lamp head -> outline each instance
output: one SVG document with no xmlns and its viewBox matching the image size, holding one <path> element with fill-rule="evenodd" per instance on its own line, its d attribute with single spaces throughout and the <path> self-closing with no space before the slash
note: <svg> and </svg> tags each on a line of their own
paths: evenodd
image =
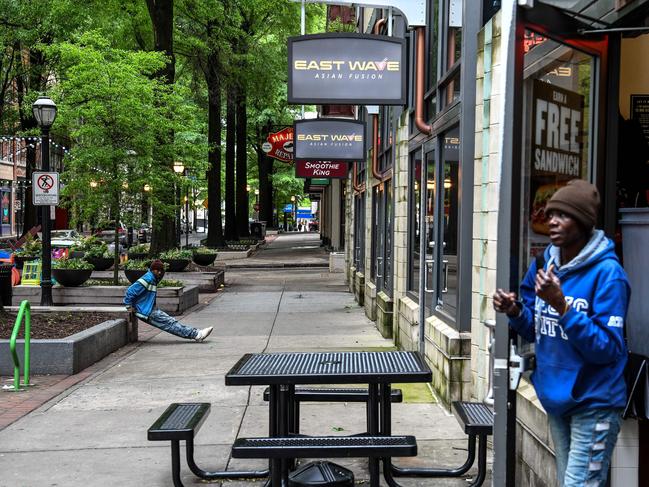
<svg viewBox="0 0 649 487">
<path fill-rule="evenodd" d="M 183 173 L 185 168 L 183 163 L 179 161 L 175 161 L 173 165 L 173 169 L 175 173 L 180 174 L 182 174 Z"/>
<path fill-rule="evenodd" d="M 55 103 L 48 96 L 39 96 L 32 106 L 33 114 L 39 127 L 43 129 L 49 129 L 53 124 L 57 114 L 57 108 Z"/>
</svg>

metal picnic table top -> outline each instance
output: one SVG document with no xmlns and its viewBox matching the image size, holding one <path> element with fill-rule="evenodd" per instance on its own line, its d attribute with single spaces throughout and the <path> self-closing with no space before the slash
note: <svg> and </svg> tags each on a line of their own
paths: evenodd
<svg viewBox="0 0 649 487">
<path fill-rule="evenodd" d="M 322 384 L 386 383 L 401 382 L 428 382 L 432 380 L 432 373 L 419 351 L 353 352 L 306 352 L 260 353 L 245 354 L 230 370 L 225 377 L 225 385 Z"/>
</svg>

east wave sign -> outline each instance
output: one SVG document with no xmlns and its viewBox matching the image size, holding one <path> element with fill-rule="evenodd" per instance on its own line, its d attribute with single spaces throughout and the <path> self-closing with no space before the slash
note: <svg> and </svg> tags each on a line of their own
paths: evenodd
<svg viewBox="0 0 649 487">
<path fill-rule="evenodd" d="M 405 40 L 386 36 L 346 33 L 329 33 L 292 37 L 288 39 L 289 74 L 288 83 L 288 102 L 294 104 L 351 104 L 374 105 L 404 105 L 406 101 L 406 47 Z"/>
<path fill-rule="evenodd" d="M 311 161 L 345 161 L 350 162 L 364 160 L 366 151 L 365 140 L 365 123 L 360 121 L 344 119 L 325 118 L 327 119 L 310 119 L 294 121 L 294 157 L 296 161 L 304 160 Z"/>
</svg>

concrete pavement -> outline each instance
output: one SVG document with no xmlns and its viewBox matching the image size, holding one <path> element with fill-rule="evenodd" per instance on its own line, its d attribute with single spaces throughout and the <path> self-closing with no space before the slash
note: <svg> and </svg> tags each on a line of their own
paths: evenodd
<svg viewBox="0 0 649 487">
<path fill-rule="evenodd" d="M 65 486 L 171 486 L 169 443 L 146 441 L 146 430 L 171 402 L 210 402 L 213 409 L 196 439 L 196 461 L 204 469 L 264 468 L 266 462 L 230 459 L 230 446 L 237 436 L 267 436 L 268 406 L 262 399 L 263 387 L 225 387 L 224 375 L 245 352 L 389 349 L 393 343 L 382 338 L 346 289 L 342 274 L 330 274 L 322 269 L 244 269 L 228 271 L 226 289 L 207 304 L 182 320 L 197 327 L 215 326 L 214 334 L 204 343 L 188 342 L 142 325 L 143 342 L 93 366 L 93 372 L 31 413 L 0 431 L 0 487 Z M 466 456 L 466 438 L 454 418 L 437 405 L 425 385 L 403 386 L 407 401 L 393 406 L 393 434 L 416 434 L 420 456 L 394 462 L 406 466 L 459 466 Z M 303 404 L 301 410 L 303 434 L 350 434 L 362 431 L 366 418 L 363 404 Z M 276 240 L 280 255 L 290 257 L 292 246 L 296 247 L 293 262 L 320 258 L 309 234 L 289 234 Z M 465 486 L 466 479 L 403 479 L 403 486 Z M 355 471 L 357 482 L 367 479 L 366 461 L 361 459 L 337 461 Z M 183 481 L 187 486 L 205 484 L 195 479 L 183 462 Z M 271 246 L 257 258 L 266 259 L 273 260 Z M 249 481 L 226 483 L 233 486 L 262 485 Z"/>
</svg>

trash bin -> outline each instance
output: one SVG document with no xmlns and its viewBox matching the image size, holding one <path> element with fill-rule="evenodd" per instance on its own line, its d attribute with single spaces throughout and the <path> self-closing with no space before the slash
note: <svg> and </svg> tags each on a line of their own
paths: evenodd
<svg viewBox="0 0 649 487">
<path fill-rule="evenodd" d="M 11 281 L 12 275 L 11 276 L 13 264 L 0 264 L 0 298 L 3 306 L 11 306 L 12 296 L 12 285 Z"/>
<path fill-rule="evenodd" d="M 325 461 L 315 461 L 306 464 L 297 469 L 289 475 L 289 487 L 319 486 L 320 487 L 354 487 L 354 476 L 351 471 L 341 466 L 331 462 Z"/>
<path fill-rule="evenodd" d="M 266 235 L 266 221 L 257 221 L 251 223 L 251 236 L 260 240 L 265 239 Z"/>
</svg>

